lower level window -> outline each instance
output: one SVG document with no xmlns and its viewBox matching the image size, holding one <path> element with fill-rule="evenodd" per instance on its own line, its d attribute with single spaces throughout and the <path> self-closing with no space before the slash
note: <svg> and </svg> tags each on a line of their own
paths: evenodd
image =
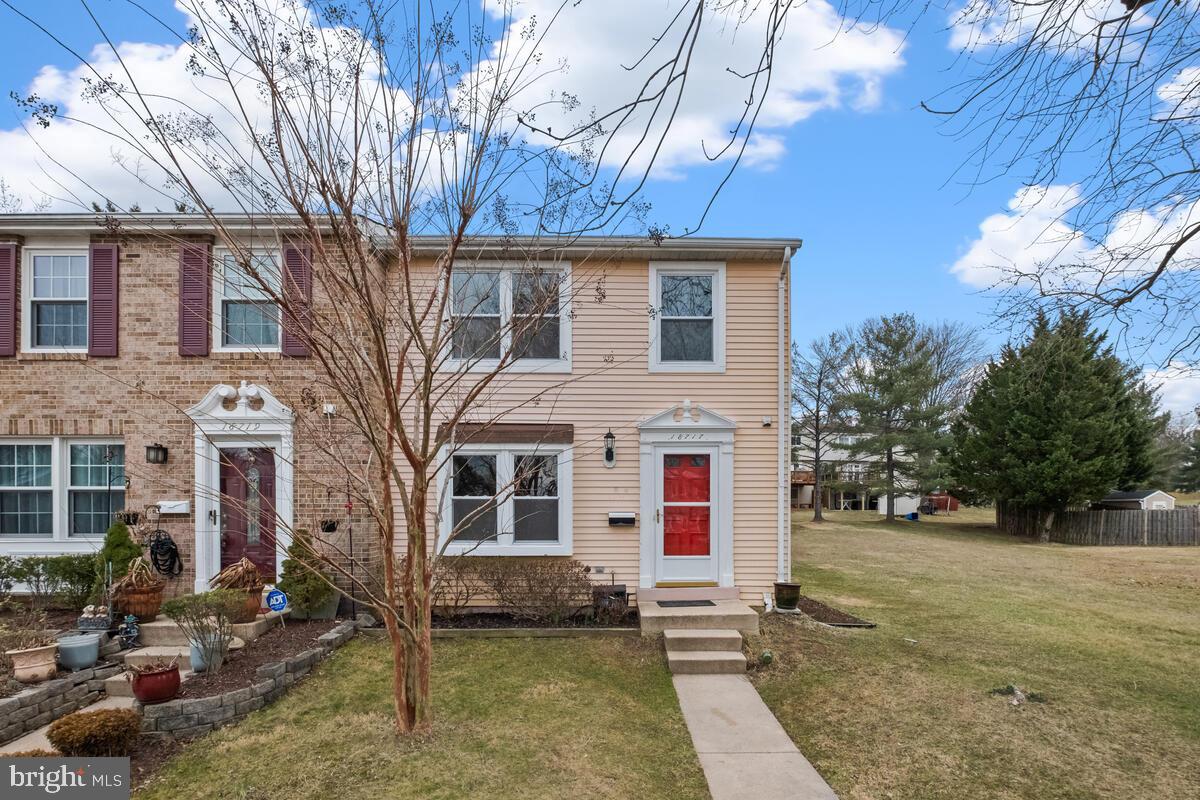
<svg viewBox="0 0 1200 800">
<path fill-rule="evenodd" d="M 125 506 L 124 448 L 123 444 L 53 438 L 41 441 L 6 442 L 0 438 L 0 539 L 27 537 L 62 539 L 77 536 L 102 536 L 112 522 L 114 513 Z"/>
<path fill-rule="evenodd" d="M 514 445 L 496 449 L 476 448 L 453 455 L 450 462 L 449 503 L 444 515 L 443 538 L 451 538 L 450 552 L 475 552 L 494 555 L 503 553 L 570 554 L 570 519 L 569 498 L 570 463 L 563 448 L 547 453 L 543 447 Z"/>
</svg>

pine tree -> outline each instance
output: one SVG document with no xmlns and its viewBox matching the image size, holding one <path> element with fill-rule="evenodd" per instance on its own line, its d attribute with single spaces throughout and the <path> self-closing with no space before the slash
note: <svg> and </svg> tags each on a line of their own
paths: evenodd
<svg viewBox="0 0 1200 800">
<path fill-rule="evenodd" d="M 929 330 L 921 327 L 911 315 L 900 314 L 867 321 L 861 328 L 853 347 L 853 354 L 848 371 L 847 390 L 842 399 L 853 415 L 858 439 L 850 448 L 851 458 L 877 461 L 880 469 L 876 486 L 886 494 L 886 520 L 894 520 L 894 500 L 898 489 L 920 491 L 923 481 L 922 470 L 932 463 L 932 454 L 949 441 L 944 426 L 946 407 L 932 400 L 938 379 L 933 364 L 933 346 Z"/>
<path fill-rule="evenodd" d="M 1194 431 L 1180 470 L 1178 475 L 1177 484 L 1180 489 L 1187 492 L 1200 492 L 1200 429 Z"/>
<path fill-rule="evenodd" d="M 998 361 L 989 364 L 984 379 L 954 426 L 954 447 L 951 458 L 956 481 L 964 492 L 1041 513 L 1041 537 L 1046 540 L 1055 512 L 1100 498 L 1116 487 L 1138 485 L 1153 469 L 1151 450 L 1159 422 L 1154 394 L 1138 380 L 1137 372 L 1117 359 L 1102 334 L 1091 330 L 1086 315 L 1065 313 L 1052 323 L 1044 314 L 1035 319 L 1029 340 L 1018 346 L 1006 345 Z"/>
</svg>

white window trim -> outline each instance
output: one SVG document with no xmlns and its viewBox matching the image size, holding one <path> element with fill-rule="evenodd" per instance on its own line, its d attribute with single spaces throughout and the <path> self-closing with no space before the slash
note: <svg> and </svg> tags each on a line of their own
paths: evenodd
<svg viewBox="0 0 1200 800">
<path fill-rule="evenodd" d="M 282 351 L 282 311 L 276 303 L 279 314 L 277 343 L 273 346 L 246 346 L 240 345 L 228 346 L 224 344 L 224 323 L 223 310 L 225 275 L 225 258 L 237 254 L 228 248 L 214 248 L 212 256 L 212 296 L 211 300 L 213 333 L 212 338 L 212 351 L 219 353 L 276 353 Z M 250 250 L 251 257 L 268 256 L 274 259 L 280 272 L 282 286 L 283 267 L 281 254 L 277 249 L 268 247 L 255 247 Z"/>
<path fill-rule="evenodd" d="M 556 262 L 550 265 L 532 265 L 523 262 L 481 261 L 459 270 L 472 272 L 499 271 L 501 342 L 501 353 L 507 353 L 511 347 L 512 274 L 538 266 L 546 272 L 560 272 L 562 276 L 559 295 L 560 353 L 563 357 L 556 359 L 543 359 L 521 358 L 510 361 L 505 371 L 513 373 L 537 373 L 568 374 L 572 372 L 572 318 L 571 309 L 572 277 L 571 262 Z M 496 370 L 500 359 L 487 359 L 471 360 L 454 358 L 451 354 L 452 343 L 447 341 L 443 369 L 456 371 L 464 368 L 469 373 L 486 373 Z M 453 297 L 447 306 L 446 323 L 449 329 L 453 315 Z"/>
<path fill-rule="evenodd" d="M 726 262 L 675 262 L 651 261 L 649 271 L 649 296 L 652 310 L 649 321 L 648 371 L 652 373 L 724 373 L 726 368 L 725 348 L 726 310 Z M 660 279 L 661 275 L 713 275 L 713 362 L 665 362 L 660 360 L 659 331 L 661 302 Z"/>
<path fill-rule="evenodd" d="M 436 484 L 440 495 L 438 547 L 448 555 L 504 556 L 569 556 L 573 554 L 572 504 L 573 492 L 572 446 L 559 444 L 482 444 L 457 446 L 454 450 L 443 449 Z M 453 458 L 457 455 L 497 455 L 497 486 L 509 488 L 500 494 L 497 512 L 498 530 L 511 532 L 499 534 L 497 543 L 479 544 L 472 541 L 448 541 L 453 533 L 452 490 Z M 513 540 L 513 496 L 511 488 L 514 455 L 557 455 L 558 487 L 559 539 L 557 543 L 538 542 L 518 543 Z"/>
<path fill-rule="evenodd" d="M 104 538 L 104 534 L 70 536 L 69 479 L 69 449 L 71 444 L 112 445 L 126 445 L 122 439 L 107 437 L 6 437 L 0 438 L 0 444 L 24 445 L 51 444 L 52 536 L 0 536 L 0 554 L 11 555 L 49 555 L 65 553 L 88 553 L 97 551 Z M 128 467 L 129 452 L 126 448 L 126 471 Z M 122 485 L 121 491 L 128 492 Z"/>
<path fill-rule="evenodd" d="M 22 319 L 22 352 L 39 353 L 70 353 L 87 354 L 88 346 L 75 347 L 34 346 L 33 328 L 34 324 L 32 311 L 33 303 L 33 256 L 84 256 L 87 267 L 87 295 L 83 300 L 88 307 L 88 323 L 90 327 L 90 302 L 91 284 L 90 252 L 88 247 L 27 247 L 23 248 L 22 258 L 21 309 Z"/>
</svg>

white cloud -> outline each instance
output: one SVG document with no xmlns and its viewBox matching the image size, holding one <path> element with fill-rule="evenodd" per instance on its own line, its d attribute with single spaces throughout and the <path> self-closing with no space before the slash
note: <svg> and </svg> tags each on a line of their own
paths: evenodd
<svg viewBox="0 0 1200 800">
<path fill-rule="evenodd" d="M 1128 13 L 1121 0 L 1050 0 L 1046 2 L 1032 2 L 1017 0 L 968 0 L 963 6 L 950 14 L 950 47 L 957 50 L 1004 46 L 1025 40 L 1036 32 L 1042 44 L 1075 50 L 1094 50 L 1098 35 L 1107 44 L 1115 43 L 1120 29 L 1111 22 L 1125 17 Z M 1145 10 L 1136 11 L 1129 26 L 1138 30 L 1153 21 Z M 1107 30 L 1102 24 L 1108 22 Z"/>
<path fill-rule="evenodd" d="M 1193 423 L 1197 421 L 1196 410 L 1200 408 L 1200 371 L 1181 362 L 1173 362 L 1160 369 L 1146 369 L 1144 377 L 1148 384 L 1158 387 L 1162 410 L 1171 412 L 1173 419 Z"/>
<path fill-rule="evenodd" d="M 1169 82 L 1158 87 L 1156 93 L 1159 99 L 1167 106 L 1166 117 L 1170 119 L 1185 119 L 1194 122 L 1200 113 L 1200 67 L 1188 67 L 1178 71 Z"/>
<path fill-rule="evenodd" d="M 188 110 L 211 117 L 217 130 L 237 131 L 232 92 L 216 81 L 189 74 L 190 46 L 121 41 L 116 50 L 98 44 L 89 57 L 93 68 L 44 66 L 26 90 L 57 106 L 61 116 L 44 129 L 27 119 L 24 127 L 0 131 L 0 177 L 29 200 L 48 195 L 55 210 L 71 209 L 73 196 L 83 203 L 108 197 L 123 207 L 137 201 L 146 210 L 170 206 L 170 198 L 154 190 L 164 186 L 164 175 L 147 158 L 136 158 L 136 148 L 103 133 L 123 126 L 149 150 L 133 111 L 119 112 L 117 123 L 88 93 L 97 75 L 140 87 L 155 114 Z M 743 161 L 752 167 L 769 168 L 785 157 L 785 132 L 821 110 L 840 108 L 865 111 L 879 105 L 884 78 L 901 68 L 903 39 L 898 32 L 882 27 L 868 33 L 848 30 L 828 0 L 811 0 L 791 11 L 783 40 L 776 53 L 775 72 Z M 579 114 L 620 104 L 644 78 L 643 70 L 628 70 L 680 6 L 681 0 L 584 0 L 564 5 L 558 0 L 529 0 L 517 5 L 504 47 L 514 44 L 522 26 L 535 16 L 543 26 L 563 7 L 540 46 L 545 77 L 533 83 L 515 102 L 524 109 L 541 102 L 552 92 L 577 96 Z M 704 148 L 711 154 L 723 146 L 743 107 L 746 84 L 727 70 L 748 71 L 756 66 L 766 29 L 760 15 L 741 21 L 708 12 L 673 129 L 658 156 L 656 178 L 681 178 L 689 167 L 707 163 Z M 614 154 L 636 152 L 635 167 L 647 157 L 634 141 L 617 137 Z M 238 95 L 249 103 L 251 118 L 265 114 L 251 90 Z M 217 184 L 201 175 L 205 196 L 221 197 Z M 180 0 L 175 5 L 186 14 L 190 3 L 210 0 Z M 539 123 L 554 124 L 544 105 Z M 289 0 L 261 0 L 285 9 Z"/>
<path fill-rule="evenodd" d="M 1116 215 L 1096 237 L 1072 225 L 1072 215 L 1085 201 L 1077 185 L 1029 186 L 1018 190 L 1008 205 L 1008 212 L 987 216 L 980 225 L 980 234 L 950 269 L 962 282 L 977 289 L 1001 286 L 1029 286 L 1037 282 L 1046 290 L 1102 291 L 1143 276 L 1153 270 L 1182 231 L 1200 221 L 1200 201 L 1184 202 L 1152 209 L 1132 209 Z M 1200 244 L 1187 244 L 1172 257 L 1172 269 L 1190 269 L 1200 257 Z"/>
</svg>

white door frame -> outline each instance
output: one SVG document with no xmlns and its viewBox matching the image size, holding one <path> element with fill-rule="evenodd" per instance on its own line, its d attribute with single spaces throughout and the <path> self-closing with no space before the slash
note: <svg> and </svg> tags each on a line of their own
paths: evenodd
<svg viewBox="0 0 1200 800">
<path fill-rule="evenodd" d="M 201 402 L 187 411 L 194 424 L 195 484 L 194 520 L 195 524 L 195 592 L 207 591 L 210 579 L 220 571 L 220 450 L 228 448 L 270 447 L 275 453 L 276 491 L 276 574 L 281 574 L 294 523 L 294 465 L 293 412 L 283 405 L 264 387 L 241 381 L 238 388 L 222 384 L 213 387 Z M 225 408 L 226 401 L 234 401 L 233 409 Z"/>
<path fill-rule="evenodd" d="M 701 448 L 712 451 L 711 498 L 716 507 L 711 519 L 711 554 L 714 559 L 717 586 L 734 587 L 733 531 L 734 435 L 736 424 L 732 420 L 684 400 L 681 404 L 651 417 L 639 424 L 640 502 L 640 551 L 639 588 L 654 588 L 658 580 L 670 580 L 659 575 L 659 554 L 661 550 L 661 522 L 655 521 L 661 495 L 659 462 L 665 452 L 700 452 Z"/>
</svg>

